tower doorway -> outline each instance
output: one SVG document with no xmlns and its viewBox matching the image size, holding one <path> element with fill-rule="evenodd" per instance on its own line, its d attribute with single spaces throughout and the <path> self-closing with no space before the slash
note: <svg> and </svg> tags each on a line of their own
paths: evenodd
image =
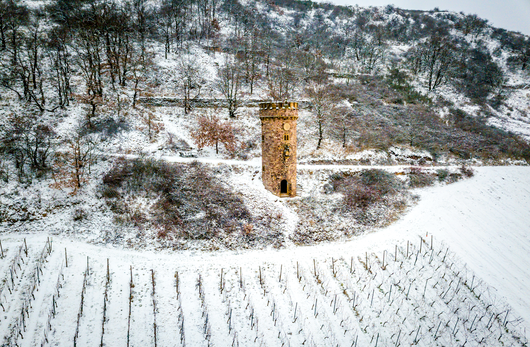
<svg viewBox="0 0 530 347">
<path fill-rule="evenodd" d="M 280 186 L 280 194 L 288 194 L 288 184 L 287 180 L 282 180 Z"/>
</svg>

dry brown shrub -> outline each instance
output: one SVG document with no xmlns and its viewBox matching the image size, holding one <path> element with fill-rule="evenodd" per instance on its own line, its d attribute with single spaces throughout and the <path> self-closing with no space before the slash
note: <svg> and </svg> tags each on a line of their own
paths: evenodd
<svg viewBox="0 0 530 347">
<path fill-rule="evenodd" d="M 218 117 L 214 115 L 207 116 L 206 115 L 199 117 L 197 128 L 191 132 L 191 136 L 199 149 L 209 146 L 215 146 L 217 155 L 219 152 L 219 145 L 222 143 L 231 156 L 235 155 L 237 147 L 237 143 L 234 132 L 234 129 L 230 122 L 226 121 L 224 122 Z"/>
</svg>

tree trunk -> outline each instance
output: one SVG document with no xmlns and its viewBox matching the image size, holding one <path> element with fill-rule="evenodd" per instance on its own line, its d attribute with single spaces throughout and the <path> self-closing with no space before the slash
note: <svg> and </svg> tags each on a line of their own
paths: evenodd
<svg viewBox="0 0 530 347">
<path fill-rule="evenodd" d="M 0 39 L 1 41 L 0 50 L 2 50 L 2 51 L 6 49 L 6 42 L 4 26 L 3 19 L 0 15 Z"/>
<path fill-rule="evenodd" d="M 323 124 L 322 119 L 319 119 L 318 122 L 318 141 L 316 149 L 318 150 L 320 148 L 322 140 L 323 140 Z"/>
<path fill-rule="evenodd" d="M 135 108 L 136 106 L 137 99 L 138 93 L 138 89 L 139 79 L 137 76 L 135 79 L 134 91 L 132 107 Z"/>
<path fill-rule="evenodd" d="M 12 61 L 12 65 L 15 66 L 17 65 L 17 45 L 17 41 L 16 39 L 17 33 L 15 29 L 13 29 L 12 38 L 12 46 L 13 50 Z"/>
<path fill-rule="evenodd" d="M 230 99 L 229 102 L 229 117 L 234 118 L 236 117 L 236 112 L 235 101 L 232 99 Z"/>
</svg>

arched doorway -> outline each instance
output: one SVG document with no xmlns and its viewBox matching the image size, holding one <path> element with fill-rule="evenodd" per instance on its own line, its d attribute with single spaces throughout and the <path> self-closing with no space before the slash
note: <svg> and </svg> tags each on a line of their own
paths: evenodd
<svg viewBox="0 0 530 347">
<path fill-rule="evenodd" d="M 288 194 L 288 184 L 287 180 L 282 180 L 280 186 L 280 194 Z"/>
</svg>

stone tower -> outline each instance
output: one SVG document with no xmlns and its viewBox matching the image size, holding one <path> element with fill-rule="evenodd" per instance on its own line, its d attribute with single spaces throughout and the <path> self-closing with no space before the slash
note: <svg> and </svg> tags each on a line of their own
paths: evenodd
<svg viewBox="0 0 530 347">
<path fill-rule="evenodd" d="M 297 162 L 296 154 L 297 148 L 297 143 L 296 130 L 298 114 L 298 103 L 294 102 L 285 102 L 283 103 L 261 103 L 259 112 L 262 128 L 262 178 L 265 188 L 274 194 L 281 197 L 292 197 L 296 196 L 296 184 Z"/>
</svg>

